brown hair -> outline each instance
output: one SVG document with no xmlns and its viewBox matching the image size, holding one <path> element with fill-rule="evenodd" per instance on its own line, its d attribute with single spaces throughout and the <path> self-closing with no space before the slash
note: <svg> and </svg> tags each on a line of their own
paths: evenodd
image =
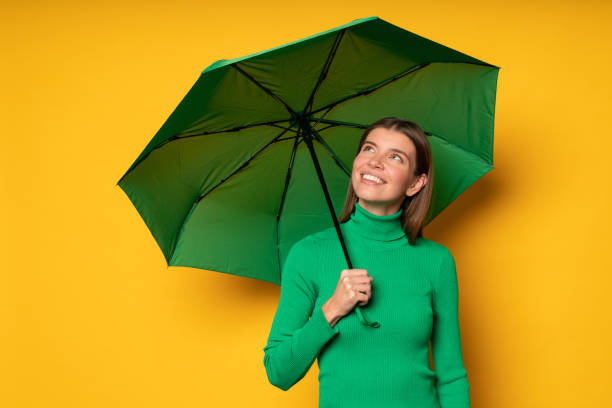
<svg viewBox="0 0 612 408">
<path fill-rule="evenodd" d="M 427 183 L 414 196 L 406 196 L 401 205 L 402 213 L 400 218 L 402 226 L 411 245 L 415 245 L 417 237 L 422 237 L 422 230 L 429 208 L 432 193 L 433 181 L 433 165 L 430 145 L 425 133 L 417 123 L 396 117 L 385 117 L 371 124 L 364 132 L 359 142 L 356 155 L 358 155 L 369 133 L 376 128 L 380 127 L 400 132 L 407 136 L 414 144 L 416 151 L 416 164 L 413 175 L 417 176 L 423 173 L 427 175 Z M 339 224 L 348 221 L 355 209 L 355 204 L 358 200 L 352 184 L 352 178 L 350 179 L 344 206 L 338 218 Z"/>
</svg>

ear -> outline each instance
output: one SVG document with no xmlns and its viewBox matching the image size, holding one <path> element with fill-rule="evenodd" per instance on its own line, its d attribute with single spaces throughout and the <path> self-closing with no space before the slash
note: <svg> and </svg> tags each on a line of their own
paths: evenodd
<svg viewBox="0 0 612 408">
<path fill-rule="evenodd" d="M 406 196 L 412 196 L 416 194 L 427 184 L 428 180 L 427 174 L 423 173 L 416 178 L 406 191 Z"/>
</svg>

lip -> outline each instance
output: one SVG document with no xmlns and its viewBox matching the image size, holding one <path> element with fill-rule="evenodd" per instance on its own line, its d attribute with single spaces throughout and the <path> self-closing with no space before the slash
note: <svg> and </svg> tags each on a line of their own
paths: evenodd
<svg viewBox="0 0 612 408">
<path fill-rule="evenodd" d="M 379 176 L 374 173 L 366 171 L 360 173 L 360 181 L 365 184 L 374 185 L 382 185 L 387 184 L 386 180 L 382 177 Z M 371 180 L 363 179 L 363 175 L 365 174 L 369 174 L 376 177 L 380 178 L 383 182 L 382 184 L 378 184 L 377 182 Z"/>
</svg>

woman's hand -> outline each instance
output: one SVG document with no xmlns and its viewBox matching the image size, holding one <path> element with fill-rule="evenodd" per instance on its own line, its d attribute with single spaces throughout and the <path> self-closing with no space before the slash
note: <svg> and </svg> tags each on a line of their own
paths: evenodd
<svg viewBox="0 0 612 408">
<path fill-rule="evenodd" d="M 347 314 L 354 308 L 357 303 L 362 307 L 367 304 L 371 296 L 371 281 L 374 279 L 368 275 L 367 270 L 363 269 L 346 269 L 341 272 L 338 284 L 333 294 L 322 307 L 325 316 L 332 327 L 339 319 Z"/>
</svg>

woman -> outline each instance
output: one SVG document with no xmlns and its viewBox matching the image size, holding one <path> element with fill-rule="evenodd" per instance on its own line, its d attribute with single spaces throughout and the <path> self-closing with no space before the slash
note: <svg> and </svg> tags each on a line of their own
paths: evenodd
<svg viewBox="0 0 612 408">
<path fill-rule="evenodd" d="M 346 261 L 334 227 L 306 236 L 292 247 L 283 266 L 279 304 L 264 351 L 264 364 L 270 384 L 286 391 L 305 375 L 317 357 L 319 368 L 319 407 L 370 407 L 461 408 L 470 406 L 469 385 L 462 358 L 458 313 L 458 289 L 454 258 L 446 247 L 422 237 L 422 228 L 430 202 L 433 180 L 431 152 L 425 133 L 416 123 L 393 117 L 378 120 L 365 130 L 355 157 L 346 200 L 339 222 L 352 263 L 364 269 L 346 269 Z M 369 316 L 381 324 L 376 328 L 363 325 L 352 310 L 358 303 Z M 429 366 L 429 343 L 430 339 L 435 372 Z"/>
</svg>

